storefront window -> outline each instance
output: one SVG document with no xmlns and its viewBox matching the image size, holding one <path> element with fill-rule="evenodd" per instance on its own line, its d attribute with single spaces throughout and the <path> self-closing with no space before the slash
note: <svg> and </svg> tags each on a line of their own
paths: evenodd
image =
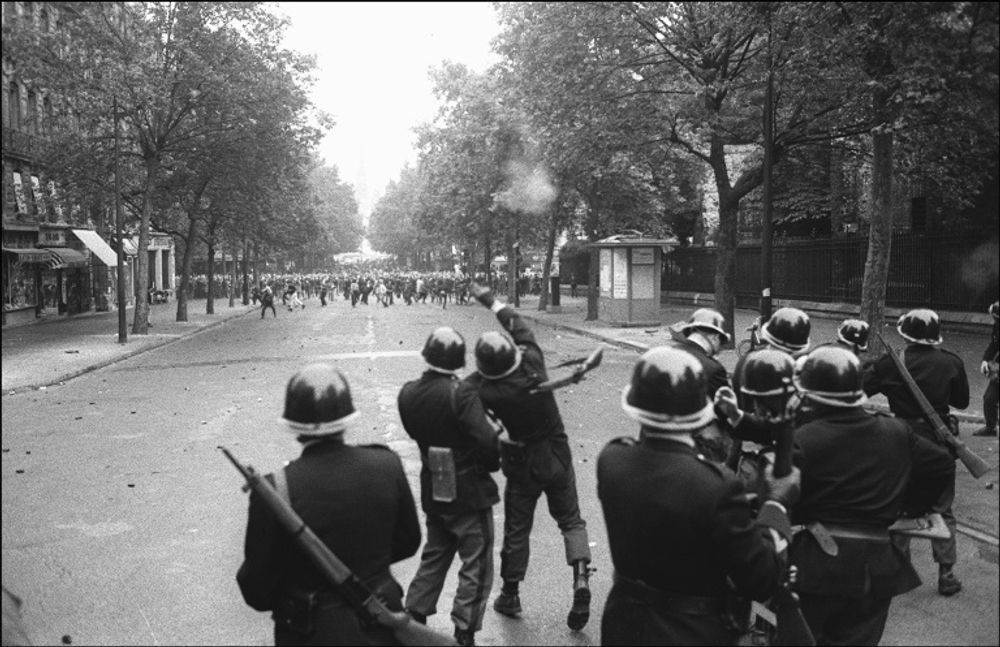
<svg viewBox="0 0 1000 647">
<path fill-rule="evenodd" d="M 5 260 L 5 266 L 3 293 L 5 311 L 37 306 L 38 302 L 34 266 L 21 264 Z"/>
</svg>

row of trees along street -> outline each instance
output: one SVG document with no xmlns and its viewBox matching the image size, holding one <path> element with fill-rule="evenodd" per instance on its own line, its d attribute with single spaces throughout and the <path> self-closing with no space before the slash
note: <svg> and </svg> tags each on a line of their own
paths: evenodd
<svg viewBox="0 0 1000 647">
<path fill-rule="evenodd" d="M 145 293 L 149 272 L 147 252 L 151 229 L 172 234 L 182 252 L 176 320 L 187 321 L 187 300 L 192 262 L 197 253 L 213 260 L 218 249 L 243 258 L 242 279 L 246 304 L 249 259 L 325 258 L 358 248 L 363 230 L 353 189 L 315 155 L 315 147 L 334 121 L 311 105 L 308 97 L 315 61 L 285 48 L 282 42 L 287 23 L 264 3 L 58 2 L 58 25 L 13 20 L 4 25 L 3 52 L 21 81 L 48 97 L 53 108 L 40 126 L 39 155 L 45 174 L 59 185 L 60 197 L 70 204 L 104 206 L 115 204 L 114 180 L 117 163 L 121 179 L 120 195 L 130 230 L 138 232 L 138 282 L 132 334 L 147 333 L 148 309 Z M 207 263 L 210 295 L 214 263 Z M 121 155 L 115 155 L 116 133 L 121 141 Z"/>
<path fill-rule="evenodd" d="M 557 233 L 565 230 L 591 241 L 632 228 L 648 235 L 698 239 L 707 229 L 716 248 L 715 300 L 732 328 L 736 246 L 741 223 L 789 223 L 799 219 L 828 219 L 835 233 L 850 219 L 869 232 L 869 247 L 859 314 L 870 323 L 882 321 L 892 232 L 892 195 L 901 186 L 919 186 L 946 227 L 961 227 L 977 195 L 995 181 L 998 152 L 998 3 L 885 2 L 881 3 L 551 3 L 498 3 L 502 31 L 493 44 L 501 60 L 482 74 L 446 61 L 432 75 L 441 106 L 435 120 L 418 128 L 419 158 L 390 186 L 371 216 L 369 237 L 374 247 L 417 262 L 420 254 L 450 255 L 451 244 L 470 251 L 488 267 L 497 252 L 514 257 L 516 243 L 547 249 L 545 291 Z M 707 176 L 718 197 L 718 223 L 701 222 L 702 182 Z M 772 200 L 763 201 L 765 132 L 771 132 Z M 591 255 L 589 318 L 596 318 L 597 255 Z M 749 151 L 738 164 L 730 152 L 740 146 Z M 996 229 L 995 212 L 986 224 Z"/>
</svg>

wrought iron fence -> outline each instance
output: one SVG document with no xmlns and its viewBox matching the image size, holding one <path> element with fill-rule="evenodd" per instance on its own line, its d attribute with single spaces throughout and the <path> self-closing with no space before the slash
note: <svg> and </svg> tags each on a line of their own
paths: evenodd
<svg viewBox="0 0 1000 647">
<path fill-rule="evenodd" d="M 893 235 L 886 298 L 886 304 L 893 307 L 927 307 L 943 310 L 980 312 L 999 297 L 998 262 L 1000 255 L 996 235 L 962 233 L 933 236 L 910 234 Z M 774 245 L 772 261 L 772 297 L 810 301 L 860 303 L 868 243 L 866 236 L 848 238 L 789 242 Z M 663 290 L 711 293 L 714 289 L 715 263 L 714 248 L 691 247 L 675 249 L 665 257 Z M 735 288 L 737 305 L 741 307 L 758 306 L 760 287 L 760 245 L 739 247 L 736 256 L 737 275 Z"/>
</svg>

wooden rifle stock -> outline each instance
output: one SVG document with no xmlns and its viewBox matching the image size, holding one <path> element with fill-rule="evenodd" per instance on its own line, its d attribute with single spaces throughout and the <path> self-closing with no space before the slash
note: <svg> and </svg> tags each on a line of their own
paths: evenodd
<svg viewBox="0 0 1000 647">
<path fill-rule="evenodd" d="M 553 391 L 567 385 L 579 382 L 587 372 L 599 366 L 603 357 L 603 347 L 598 347 L 574 369 L 570 375 L 565 377 L 547 381 L 538 385 L 529 392 L 533 395 L 534 394 Z"/>
<path fill-rule="evenodd" d="M 789 572 L 772 602 L 776 622 L 774 641 L 774 645 L 805 645 L 811 647 L 817 643 L 801 611 L 797 594 L 791 590 L 792 576 Z M 794 439 L 794 421 L 790 418 L 777 423 L 772 433 L 775 449 L 775 459 L 772 472 L 775 477 L 782 478 L 792 473 L 792 459 Z"/>
<path fill-rule="evenodd" d="M 974 477 L 978 479 L 991 469 L 990 465 L 974 453 L 961 441 L 956 438 L 945 425 L 909 372 L 899 355 L 885 342 L 880 333 L 875 334 L 891 359 L 897 370 L 920 407 L 922 413 L 940 443 L 950 448 L 962 463 Z"/>
<path fill-rule="evenodd" d="M 291 535 L 321 573 L 357 612 L 363 624 L 377 623 L 390 628 L 397 639 L 405 645 L 428 645 L 439 646 L 456 644 L 453 640 L 409 619 L 408 615 L 392 611 L 356 576 L 349 569 L 304 522 L 268 481 L 255 472 L 251 466 L 241 464 L 224 446 L 219 448 L 246 480 L 250 489 L 258 494 L 267 507 L 275 514 L 279 522 Z"/>
</svg>

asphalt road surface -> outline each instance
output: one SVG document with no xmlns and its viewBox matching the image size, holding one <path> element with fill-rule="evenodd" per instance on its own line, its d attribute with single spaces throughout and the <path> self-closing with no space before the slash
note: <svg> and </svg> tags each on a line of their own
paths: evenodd
<svg viewBox="0 0 1000 647">
<path fill-rule="evenodd" d="M 242 558 L 247 502 L 240 477 L 216 448 L 224 444 L 241 460 L 266 473 L 298 455 L 299 445 L 279 422 L 287 379 L 301 366 L 316 361 L 332 362 L 348 376 L 360 418 L 347 432 L 348 443 L 385 443 L 401 455 L 416 498 L 419 502 L 419 453 L 400 426 L 395 400 L 400 386 L 424 370 L 419 350 L 431 328 L 447 323 L 462 332 L 470 349 L 481 332 L 499 327 L 491 313 L 477 305 L 357 306 L 339 300 L 322 309 L 314 299 L 304 311 L 279 310 L 277 318 L 250 315 L 53 387 L 6 397 L 3 408 L 3 583 L 25 600 L 24 617 L 35 644 L 54 644 L 68 637 L 75 644 L 273 644 L 271 618 L 244 605 L 234 578 Z M 636 352 L 608 347 L 601 366 L 580 384 L 559 391 L 558 400 L 571 441 L 581 502 L 594 556 L 594 612 L 585 630 L 572 633 L 564 624 L 571 600 L 571 572 L 564 559 L 562 539 L 543 502 L 538 506 L 528 576 L 521 589 L 523 616 L 515 621 L 488 610 L 478 644 L 599 644 L 600 614 L 613 574 L 596 488 L 594 463 L 601 448 L 614 436 L 636 434 L 636 425 L 619 410 L 619 396 L 637 357 Z M 959 535 L 959 573 L 967 588 L 955 598 L 941 598 L 935 591 L 936 572 L 926 542 L 914 542 L 914 561 L 926 585 L 895 601 L 883 645 L 998 644 L 996 549 Z M 536 331 L 550 366 L 589 353 L 596 341 L 539 326 Z M 454 567 L 429 625 L 451 634 L 449 615 L 455 583 Z M 417 568 L 419 554 L 393 568 L 404 589 Z M 497 567 L 503 516 L 502 504 L 495 507 Z"/>
</svg>

